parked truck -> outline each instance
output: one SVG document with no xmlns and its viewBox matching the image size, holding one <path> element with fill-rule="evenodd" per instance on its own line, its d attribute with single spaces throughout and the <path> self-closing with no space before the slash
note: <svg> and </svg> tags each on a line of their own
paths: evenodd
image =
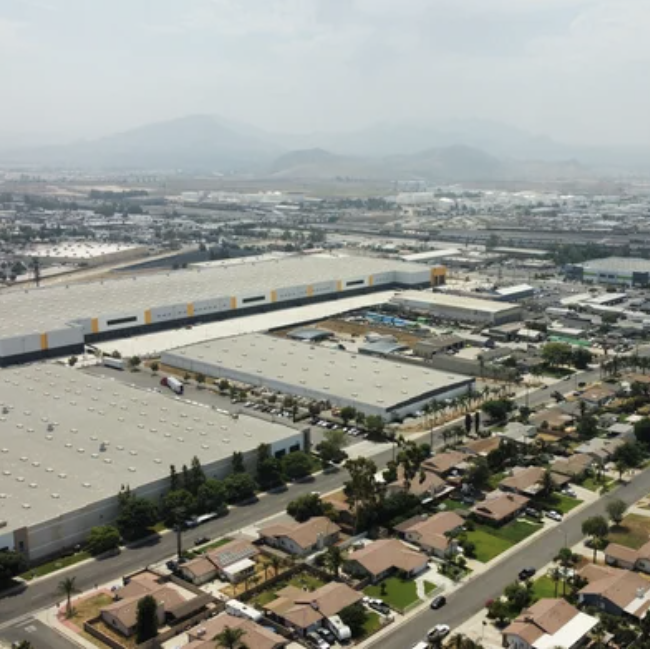
<svg viewBox="0 0 650 650">
<path fill-rule="evenodd" d="M 169 376 L 162 378 L 160 384 L 169 388 L 178 395 L 182 395 L 184 392 L 184 385 L 181 381 L 174 377 Z"/>
<path fill-rule="evenodd" d="M 115 358 L 108 356 L 103 356 L 102 361 L 104 366 L 120 370 L 125 370 L 126 364 L 124 360 L 120 358 Z"/>
</svg>

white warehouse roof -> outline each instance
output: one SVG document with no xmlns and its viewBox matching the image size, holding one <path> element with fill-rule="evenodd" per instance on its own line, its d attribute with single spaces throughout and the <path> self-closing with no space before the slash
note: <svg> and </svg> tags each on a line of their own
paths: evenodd
<svg viewBox="0 0 650 650">
<path fill-rule="evenodd" d="M 517 309 L 521 307 L 516 304 L 470 297 L 465 295 L 461 296 L 443 292 L 419 291 L 411 291 L 402 291 L 394 297 L 393 302 L 418 302 L 432 306 L 451 307 L 488 313 L 497 313 L 513 309 Z"/>
<path fill-rule="evenodd" d="M 262 443 L 273 444 L 300 434 L 295 428 L 241 415 L 236 419 L 208 408 L 162 394 L 132 388 L 121 383 L 98 378 L 56 364 L 38 364 L 0 371 L 0 521 L 5 521 L 9 531 L 47 521 L 103 499 L 116 496 L 123 484 L 134 489 L 155 482 L 169 475 L 170 464 L 189 464 L 195 455 L 206 465 L 229 458 L 234 451 L 249 452 Z"/>
<path fill-rule="evenodd" d="M 442 393 L 451 388 L 471 384 L 473 378 L 405 363 L 401 363 L 261 334 L 251 334 L 195 345 L 164 353 L 162 359 L 163 363 L 182 368 L 198 370 L 213 376 L 220 376 L 225 370 L 251 379 L 251 383 L 268 386 L 280 384 L 295 387 L 295 393 L 302 394 L 310 391 L 328 396 L 334 403 L 354 402 L 371 406 L 386 411 L 397 405 L 414 401 L 429 394 Z"/>
</svg>

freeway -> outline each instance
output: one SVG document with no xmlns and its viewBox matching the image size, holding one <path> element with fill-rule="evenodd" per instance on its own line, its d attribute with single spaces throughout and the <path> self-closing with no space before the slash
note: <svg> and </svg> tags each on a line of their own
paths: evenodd
<svg viewBox="0 0 650 650">
<path fill-rule="evenodd" d="M 166 534 L 142 546 L 127 548 L 118 556 L 80 565 L 30 585 L 20 592 L 2 599 L 0 610 L 0 624 L 5 624 L 25 614 L 51 606 L 58 600 L 57 587 L 63 576 L 75 576 L 78 589 L 82 591 L 93 588 L 97 584 L 102 584 L 118 579 L 143 567 L 157 563 L 173 556 L 176 550 L 176 541 L 174 535 Z M 211 538 L 224 536 L 257 523 L 286 510 L 288 503 L 298 496 L 315 490 L 324 493 L 338 489 L 346 479 L 347 474 L 344 470 L 334 474 L 321 474 L 310 483 L 290 485 L 286 493 L 265 495 L 256 504 L 245 507 L 233 508 L 227 518 L 204 524 L 200 529 L 188 532 L 188 536 L 205 535 Z M 374 452 L 367 452 L 381 469 L 392 457 L 393 451 L 388 444 L 377 445 Z M 531 392 L 528 399 L 531 406 L 551 400 L 550 389 Z M 555 384 L 552 389 L 567 392 L 574 389 L 574 378 L 568 381 Z M 441 445 L 443 428 L 434 429 L 432 438 L 434 448 Z M 594 371 L 580 375 L 580 381 L 587 381 L 597 378 L 598 373 Z M 430 442 L 430 433 L 420 435 L 420 440 Z"/>
<path fill-rule="evenodd" d="M 409 648 L 425 637 L 428 630 L 435 625 L 441 623 L 448 624 L 453 630 L 482 609 L 488 600 L 493 599 L 501 595 L 506 586 L 517 579 L 518 572 L 524 567 L 532 566 L 540 568 L 551 562 L 560 548 L 566 545 L 573 546 L 585 538 L 581 530 L 582 524 L 588 517 L 604 514 L 607 501 L 615 498 L 620 499 L 630 506 L 650 492 L 650 469 L 640 474 L 627 484 L 613 491 L 605 497 L 566 519 L 562 524 L 549 530 L 528 544 L 522 543 L 520 550 L 516 551 L 490 569 L 470 581 L 448 597 L 447 607 L 437 611 L 427 610 L 408 620 L 408 624 L 393 629 L 373 646 L 377 648 Z"/>
</svg>

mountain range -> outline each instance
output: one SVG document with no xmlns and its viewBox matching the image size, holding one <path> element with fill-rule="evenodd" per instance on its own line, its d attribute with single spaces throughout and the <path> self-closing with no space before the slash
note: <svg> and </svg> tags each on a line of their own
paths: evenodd
<svg viewBox="0 0 650 650">
<path fill-rule="evenodd" d="M 66 168 L 174 170 L 213 172 L 259 178 L 306 179 L 346 178 L 391 180 L 403 178 L 439 181 L 503 180 L 545 178 L 571 178 L 618 174 L 625 170 L 650 169 L 650 152 L 573 147 L 544 136 L 536 136 L 509 126 L 484 120 L 454 120 L 431 125 L 396 123 L 385 123 L 346 133 L 272 134 L 248 125 L 209 115 L 196 115 L 143 126 L 99 139 L 47 146 L 17 148 L 0 139 L 0 162 L 7 164 L 36 165 Z"/>
</svg>

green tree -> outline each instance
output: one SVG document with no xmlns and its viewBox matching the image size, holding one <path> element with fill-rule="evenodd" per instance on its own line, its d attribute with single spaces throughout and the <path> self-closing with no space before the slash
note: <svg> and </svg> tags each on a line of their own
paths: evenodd
<svg viewBox="0 0 650 650">
<path fill-rule="evenodd" d="M 583 370 L 587 369 L 589 364 L 593 362 L 593 355 L 590 350 L 582 347 L 576 347 L 572 352 L 572 362 L 575 367 L 579 370 Z"/>
<path fill-rule="evenodd" d="M 152 372 L 154 374 L 158 372 L 160 367 L 158 362 L 156 361 L 155 361 L 150 364 L 150 368 Z"/>
<path fill-rule="evenodd" d="M 282 460 L 282 467 L 285 474 L 290 480 L 299 480 L 311 475 L 313 466 L 311 459 L 307 453 L 301 451 L 297 451 L 286 455 Z"/>
<path fill-rule="evenodd" d="M 543 475 L 542 480 L 542 486 L 541 495 L 547 498 L 551 496 L 556 489 L 556 485 L 552 474 L 550 470 L 546 470 Z"/>
<path fill-rule="evenodd" d="M 219 390 L 224 393 L 228 391 L 230 387 L 230 384 L 228 380 L 224 378 L 223 378 L 219 380 L 218 385 Z"/>
<path fill-rule="evenodd" d="M 198 372 L 195 376 L 196 381 L 200 389 L 203 385 L 206 381 L 206 377 L 204 373 Z"/>
<path fill-rule="evenodd" d="M 120 540 L 120 532 L 115 526 L 107 525 L 105 526 L 98 526 L 91 529 L 86 546 L 87 550 L 93 555 L 99 555 L 119 548 Z"/>
<path fill-rule="evenodd" d="M 158 511 L 156 505 L 151 501 L 147 499 L 138 497 L 133 494 L 127 489 L 119 494 L 119 513 L 117 521 L 117 526 L 123 538 L 128 541 L 132 541 L 143 537 L 150 533 L 150 529 L 158 522 Z"/>
<path fill-rule="evenodd" d="M 347 426 L 350 421 L 354 420 L 357 412 L 355 408 L 351 406 L 346 406 L 340 409 L 340 416 L 346 426 Z"/>
<path fill-rule="evenodd" d="M 28 569 L 28 564 L 26 559 L 22 554 L 12 551 L 6 550 L 4 551 L 0 551 L 0 583 L 7 582 L 16 576 L 24 572 Z"/>
<path fill-rule="evenodd" d="M 378 440 L 383 436 L 385 429 L 385 421 L 381 416 L 377 415 L 370 415 L 365 417 L 365 426 L 368 432 L 369 436 L 373 439 Z"/>
<path fill-rule="evenodd" d="M 201 486 L 205 483 L 206 479 L 205 473 L 197 456 L 193 456 L 189 471 L 186 485 L 184 487 L 194 496 L 196 496 Z"/>
<path fill-rule="evenodd" d="M 267 490 L 279 487 L 285 484 L 283 476 L 283 469 L 282 462 L 278 459 L 274 457 L 269 457 L 258 463 L 257 470 L 257 480 L 261 489 L 263 490 Z"/>
<path fill-rule="evenodd" d="M 514 582 L 507 586 L 504 592 L 504 594 L 507 600 L 514 609 L 521 611 L 530 605 L 532 601 L 532 595 L 531 590 L 528 584 L 523 584 L 518 582 Z"/>
<path fill-rule="evenodd" d="M 368 619 L 368 612 L 360 602 L 346 607 L 339 612 L 339 615 L 344 625 L 349 627 L 353 638 L 357 638 L 364 635 L 365 631 L 365 627 Z"/>
<path fill-rule="evenodd" d="M 234 452 L 232 459 L 232 473 L 237 474 L 245 473 L 246 469 L 244 463 L 244 457 L 242 452 Z"/>
<path fill-rule="evenodd" d="M 68 364 L 70 367 L 74 367 L 77 363 L 78 361 L 78 357 L 73 355 L 68 360 Z"/>
<path fill-rule="evenodd" d="M 560 367 L 568 365 L 572 360 L 573 351 L 569 344 L 560 342 L 551 342 L 546 344 L 542 347 L 541 356 L 546 364 L 551 367 Z"/>
<path fill-rule="evenodd" d="M 326 513 L 325 505 L 321 498 L 318 494 L 306 494 L 298 497 L 289 503 L 286 512 L 300 523 L 307 521 L 313 517 L 324 516 Z"/>
<path fill-rule="evenodd" d="M 66 617 L 69 618 L 73 615 L 72 602 L 72 596 L 79 591 L 76 586 L 76 577 L 68 577 L 59 582 L 57 590 L 66 600 Z"/>
<path fill-rule="evenodd" d="M 610 519 L 615 525 L 620 526 L 624 518 L 625 514 L 627 510 L 627 505 L 622 500 L 618 499 L 613 500 L 608 502 L 606 508 L 607 513 Z"/>
<path fill-rule="evenodd" d="M 180 483 L 180 479 L 177 473 L 175 465 L 171 464 L 170 467 L 170 490 L 175 491 L 181 487 Z"/>
<path fill-rule="evenodd" d="M 212 639 L 216 642 L 216 647 L 223 648 L 234 649 L 247 648 L 243 643 L 243 638 L 246 634 L 245 630 L 241 628 L 234 628 L 227 626 Z"/>
<path fill-rule="evenodd" d="M 237 503 L 251 499 L 255 496 L 258 486 L 254 479 L 248 474 L 234 474 L 230 476 L 224 481 L 227 497 L 229 503 Z"/>
<path fill-rule="evenodd" d="M 196 501 L 194 496 L 186 489 L 181 489 L 167 493 L 163 499 L 163 506 L 164 522 L 167 527 L 171 528 L 179 523 L 177 518 L 185 519 L 196 511 Z"/>
<path fill-rule="evenodd" d="M 484 402 L 481 408 L 484 413 L 489 416 L 492 421 L 499 422 L 504 421 L 507 417 L 514 409 L 514 403 L 508 399 L 500 399 L 498 400 L 491 400 Z"/>
<path fill-rule="evenodd" d="M 200 514 L 213 513 L 222 514 L 227 508 L 226 504 L 227 496 L 226 489 L 222 481 L 215 479 L 209 479 L 199 488 L 196 501 L 196 509 Z"/>
<path fill-rule="evenodd" d="M 488 483 L 491 477 L 491 473 L 486 460 L 482 458 L 476 458 L 469 469 L 464 480 L 467 484 L 472 486 L 477 490 L 484 488 Z"/>
<path fill-rule="evenodd" d="M 356 520 L 355 528 L 358 530 L 361 519 L 361 515 L 371 511 L 378 506 L 382 498 L 382 491 L 380 490 L 375 477 L 377 473 L 377 465 L 371 460 L 364 457 L 361 457 L 346 461 L 345 467 L 348 471 L 351 479 L 345 483 L 344 490 L 347 497 L 352 507 Z"/>
<path fill-rule="evenodd" d="M 154 638 L 158 633 L 158 604 L 155 598 L 150 595 L 146 595 L 138 601 L 137 605 L 136 620 L 136 643 L 141 644 Z"/>
<path fill-rule="evenodd" d="M 139 356 L 135 355 L 135 356 L 130 357 L 128 362 L 131 369 L 134 370 L 138 369 L 141 364 L 142 360 Z"/>
<path fill-rule="evenodd" d="M 501 599 L 498 599 L 491 602 L 488 607 L 488 617 L 493 620 L 502 628 L 511 618 L 511 609 L 507 603 Z"/>
<path fill-rule="evenodd" d="M 609 532 L 609 527 L 605 518 L 601 516 L 593 516 L 584 521 L 582 525 L 582 532 L 585 536 L 590 538 L 591 543 L 593 547 L 594 553 L 593 560 L 595 564 L 597 560 L 597 552 L 607 537 Z"/>
<path fill-rule="evenodd" d="M 340 569 L 344 561 L 343 551 L 337 546 L 331 546 L 324 552 L 324 566 L 332 576 L 334 579 L 338 579 L 339 575 Z"/>
</svg>

